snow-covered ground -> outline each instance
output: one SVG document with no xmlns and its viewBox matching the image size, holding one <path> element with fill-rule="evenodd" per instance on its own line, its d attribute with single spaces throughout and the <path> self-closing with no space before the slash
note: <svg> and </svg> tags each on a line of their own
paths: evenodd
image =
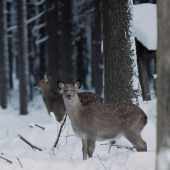
<svg viewBox="0 0 170 170">
<path fill-rule="evenodd" d="M 134 5 L 133 12 L 134 10 L 134 24 L 135 36 L 138 40 L 139 41 L 149 50 L 156 50 L 157 48 L 157 7 L 155 4 L 151 4 L 147 3 L 147 4 Z"/>
<path fill-rule="evenodd" d="M 29 103 L 29 114 L 25 116 L 20 116 L 19 114 L 17 98 L 18 94 L 14 92 L 11 96 L 10 104 L 8 109 L 4 110 L 0 108 L 0 152 L 4 155 L 0 155 L 12 161 L 12 164 L 9 163 L 2 159 L 0 159 L 0 170 L 17 170 L 21 169 L 28 170 L 52 170 L 56 169 L 63 170 L 97 170 L 101 169 L 114 170 L 154 170 L 155 166 L 156 149 L 156 129 L 155 125 L 156 121 L 156 99 L 149 102 L 143 102 L 140 107 L 145 111 L 149 118 L 148 123 L 142 131 L 142 135 L 148 146 L 148 152 L 142 152 L 140 153 L 126 149 L 119 148 L 112 146 L 109 153 L 109 145 L 100 145 L 103 144 L 109 143 L 109 141 L 96 142 L 96 147 L 93 158 L 83 161 L 82 158 L 81 140 L 73 135 L 72 129 L 68 117 L 60 138 L 58 147 L 53 152 L 51 149 L 56 139 L 60 124 L 55 121 L 53 117 L 49 117 L 40 95 L 36 96 L 33 102 Z M 34 150 L 18 137 L 19 134 L 25 138 L 34 145 L 44 150 L 42 151 Z M 118 145 L 133 146 L 123 137 L 116 141 Z M 35 126 L 32 128 L 28 127 L 34 123 L 42 126 L 46 129 L 43 130 Z"/>
</svg>

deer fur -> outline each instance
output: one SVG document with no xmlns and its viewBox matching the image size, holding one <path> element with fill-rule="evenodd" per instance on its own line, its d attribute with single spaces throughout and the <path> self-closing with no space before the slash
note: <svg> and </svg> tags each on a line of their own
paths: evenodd
<svg viewBox="0 0 170 170">
<path fill-rule="evenodd" d="M 92 157 L 95 148 L 95 144 L 96 140 L 100 140 L 113 139 L 119 136 L 123 136 L 129 140 L 133 145 L 137 151 L 147 151 L 147 146 L 146 142 L 142 139 L 141 135 L 141 131 L 147 122 L 147 118 L 143 110 L 136 105 L 129 103 L 119 103 L 107 105 L 99 106 L 83 106 L 78 96 L 76 91 L 81 87 L 81 83 L 79 80 L 72 84 L 65 84 L 60 81 L 57 82 L 59 89 L 63 91 L 63 97 L 67 112 L 68 115 L 71 121 L 71 124 L 74 132 L 77 137 L 81 138 L 83 147 L 82 148 L 83 156 L 83 160 L 87 159 L 87 156 Z"/>
<path fill-rule="evenodd" d="M 50 112 L 53 112 L 55 115 L 57 121 L 60 122 L 63 118 L 65 114 L 66 110 L 64 103 L 62 94 L 56 93 L 54 92 L 53 87 L 53 83 L 51 77 L 45 73 L 44 78 L 40 79 L 34 86 L 35 87 L 42 91 L 42 97 L 45 105 L 47 109 L 48 114 L 50 115 Z M 102 105 L 103 103 L 103 98 L 94 93 L 86 92 L 84 93 L 79 93 L 78 96 L 80 97 L 80 101 L 81 101 L 83 105 Z"/>
</svg>

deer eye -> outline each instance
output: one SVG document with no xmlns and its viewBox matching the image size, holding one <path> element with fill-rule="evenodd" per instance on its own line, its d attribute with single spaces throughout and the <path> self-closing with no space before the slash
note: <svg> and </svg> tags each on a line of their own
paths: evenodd
<svg viewBox="0 0 170 170">
<path fill-rule="evenodd" d="M 66 90 L 63 91 L 66 92 Z"/>
<path fill-rule="evenodd" d="M 75 92 L 75 90 L 72 91 Z"/>
</svg>

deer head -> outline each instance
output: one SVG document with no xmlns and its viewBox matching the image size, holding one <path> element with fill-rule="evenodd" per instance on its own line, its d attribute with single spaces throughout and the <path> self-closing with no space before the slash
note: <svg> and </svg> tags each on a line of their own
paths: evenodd
<svg viewBox="0 0 170 170">
<path fill-rule="evenodd" d="M 70 103 L 74 102 L 75 96 L 77 95 L 77 91 L 81 86 L 81 80 L 78 80 L 76 81 L 72 84 L 66 84 L 61 81 L 58 81 L 57 84 L 58 88 L 63 91 L 63 97 L 65 101 L 66 102 L 72 104 Z"/>
<path fill-rule="evenodd" d="M 44 90 L 42 89 L 48 88 L 52 86 L 52 81 L 51 77 L 47 74 L 44 74 L 44 77 L 37 82 L 34 86 L 34 87 L 39 89 L 40 90 Z"/>
</svg>

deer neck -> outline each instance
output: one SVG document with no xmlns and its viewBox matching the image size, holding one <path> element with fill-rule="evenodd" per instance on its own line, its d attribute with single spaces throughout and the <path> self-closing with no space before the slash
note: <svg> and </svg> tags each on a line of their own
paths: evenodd
<svg viewBox="0 0 170 170">
<path fill-rule="evenodd" d="M 44 88 L 42 91 L 43 98 L 50 98 L 54 96 L 55 94 L 54 89 L 53 91 L 53 87 L 49 86 L 51 87 Z"/>
<path fill-rule="evenodd" d="M 70 103 L 66 103 L 68 102 L 64 99 L 65 104 L 67 112 L 68 115 L 71 121 L 75 121 L 74 120 L 79 118 L 80 117 L 80 113 L 82 109 L 83 111 L 83 107 L 81 103 L 77 94 L 76 95 L 74 98 L 74 101 Z"/>
</svg>

